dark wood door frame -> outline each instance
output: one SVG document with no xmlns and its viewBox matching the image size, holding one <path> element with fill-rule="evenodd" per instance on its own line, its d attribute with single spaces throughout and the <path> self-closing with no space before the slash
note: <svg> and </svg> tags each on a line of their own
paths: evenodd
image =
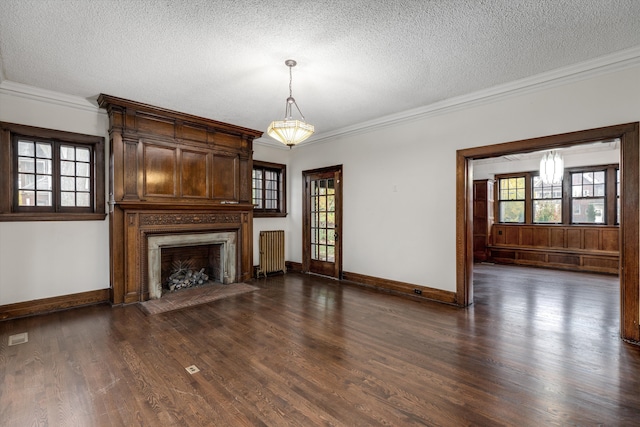
<svg viewBox="0 0 640 427">
<path fill-rule="evenodd" d="M 626 340 L 640 342 L 639 314 L 640 300 L 640 154 L 639 122 L 630 123 L 581 131 L 467 149 L 457 151 L 456 168 L 456 304 L 463 307 L 473 304 L 473 181 L 472 160 L 525 152 L 529 152 L 620 138 L 621 202 L 620 235 L 620 259 L 621 337 Z"/>
<path fill-rule="evenodd" d="M 343 232 L 342 209 L 342 189 L 343 169 L 342 165 L 336 165 L 317 169 L 303 171 L 303 199 L 303 245 L 302 270 L 307 273 L 311 271 L 310 228 L 309 220 L 310 216 L 309 191 L 308 185 L 310 176 L 315 175 L 329 173 L 337 174 L 338 177 L 335 183 L 336 197 L 335 201 L 336 219 L 335 229 L 336 233 L 335 242 L 335 266 L 332 272 L 326 274 L 337 279 L 342 279 L 342 240 Z"/>
</svg>

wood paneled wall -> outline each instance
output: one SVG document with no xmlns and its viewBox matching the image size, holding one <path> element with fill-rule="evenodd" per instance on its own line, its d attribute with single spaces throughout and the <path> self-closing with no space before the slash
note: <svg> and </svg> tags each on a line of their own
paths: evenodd
<svg viewBox="0 0 640 427">
<path fill-rule="evenodd" d="M 237 281 L 250 280 L 252 276 L 252 230 L 253 208 L 251 197 L 252 149 L 253 140 L 261 136 L 262 132 L 118 98 L 102 94 L 98 99 L 99 107 L 106 108 L 109 116 L 110 152 L 110 231 L 112 304 L 141 301 L 148 297 L 145 281 L 146 240 L 149 234 L 224 231 L 237 232 L 238 250 Z"/>
<path fill-rule="evenodd" d="M 619 269 L 619 227 L 611 226 L 547 225 L 494 224 L 492 230 L 492 239 L 493 243 L 490 247 L 490 258 L 493 262 L 554 267 L 574 270 L 600 272 L 617 274 Z"/>
<path fill-rule="evenodd" d="M 491 245 L 491 230 L 494 220 L 494 184 L 492 180 L 477 180 L 473 182 L 473 254 L 475 262 L 487 261 L 489 255 L 489 251 L 488 246 Z"/>
</svg>

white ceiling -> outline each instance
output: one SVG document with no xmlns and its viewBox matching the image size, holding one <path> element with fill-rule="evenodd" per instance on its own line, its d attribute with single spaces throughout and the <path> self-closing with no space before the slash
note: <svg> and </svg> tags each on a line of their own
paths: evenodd
<svg viewBox="0 0 640 427">
<path fill-rule="evenodd" d="M 0 79 L 93 100 L 103 93 L 264 131 L 271 120 L 283 118 L 289 80 L 285 59 L 296 59 L 299 65 L 293 69 L 293 94 L 307 120 L 316 126 L 317 135 L 328 134 L 379 118 L 428 105 L 640 46 L 640 1 L 634 0 L 311 0 L 1 0 L 0 5 Z"/>
</svg>

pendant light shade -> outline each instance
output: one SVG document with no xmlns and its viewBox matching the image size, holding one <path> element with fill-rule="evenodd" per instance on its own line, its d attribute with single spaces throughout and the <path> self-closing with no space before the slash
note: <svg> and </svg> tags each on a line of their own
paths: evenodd
<svg viewBox="0 0 640 427">
<path fill-rule="evenodd" d="M 556 151 L 552 151 L 545 153 L 540 162 L 540 177 L 543 183 L 547 185 L 557 185 L 561 183 L 564 175 L 564 162 L 562 156 Z"/>
<path fill-rule="evenodd" d="M 282 143 L 290 147 L 294 146 L 310 137 L 314 132 L 314 126 L 305 122 L 305 119 L 292 95 L 292 68 L 297 64 L 295 60 L 290 59 L 284 62 L 289 68 L 290 79 L 289 82 L 289 96 L 286 101 L 285 114 L 284 120 L 272 121 L 267 130 L 268 135 Z M 302 120 L 294 119 L 292 115 L 292 105 L 294 105 L 300 115 Z"/>
<path fill-rule="evenodd" d="M 309 138 L 314 132 L 314 126 L 299 120 L 283 120 L 279 121 L 273 121 L 268 128 L 267 132 L 269 136 L 291 147 Z"/>
</svg>

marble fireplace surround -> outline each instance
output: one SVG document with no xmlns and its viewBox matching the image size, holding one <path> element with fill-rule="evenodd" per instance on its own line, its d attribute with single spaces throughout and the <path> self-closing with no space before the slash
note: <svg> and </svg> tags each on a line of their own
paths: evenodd
<svg viewBox="0 0 640 427">
<path fill-rule="evenodd" d="M 162 248 L 205 245 L 221 245 L 221 275 L 222 283 L 229 284 L 235 282 L 236 274 L 237 232 L 210 232 L 208 233 L 148 235 L 147 239 L 148 275 L 148 281 L 149 299 L 156 299 L 162 297 L 161 268 L 161 252 Z"/>
</svg>

